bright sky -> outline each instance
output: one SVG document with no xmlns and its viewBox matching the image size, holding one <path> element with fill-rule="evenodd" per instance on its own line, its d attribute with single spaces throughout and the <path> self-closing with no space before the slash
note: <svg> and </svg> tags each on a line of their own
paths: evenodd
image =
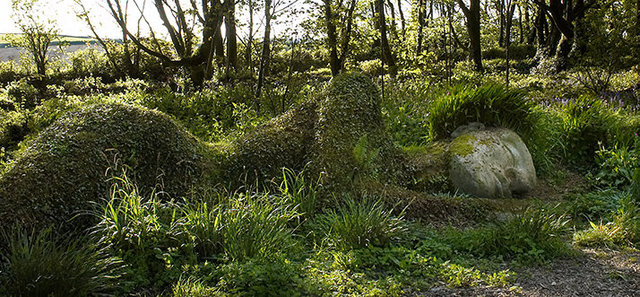
<svg viewBox="0 0 640 297">
<path fill-rule="evenodd" d="M 47 17 L 56 21 L 61 34 L 65 35 L 84 36 L 90 36 L 91 32 L 83 21 L 77 18 L 75 13 L 76 7 L 73 0 L 45 0 L 41 3 L 46 3 Z M 102 18 L 96 17 L 99 13 L 108 16 L 106 9 L 100 6 L 101 0 L 83 0 L 88 9 L 94 13 L 93 22 L 99 23 L 99 33 L 105 37 L 118 38 L 119 34 L 118 26 L 111 19 L 103 17 Z M 11 0 L 0 0 L 0 33 L 15 33 L 19 32 L 12 18 Z"/>
<path fill-rule="evenodd" d="M 78 10 L 73 0 L 41 0 L 40 2 L 46 5 L 47 16 L 55 20 L 62 35 L 83 36 L 91 36 L 92 34 L 87 25 L 81 20 L 77 18 L 74 11 Z M 116 38 L 121 38 L 121 32 L 118 26 L 111 18 L 105 6 L 105 0 L 82 0 L 84 4 L 92 13 L 92 21 L 97 28 L 101 37 Z M 17 33 L 18 31 L 12 18 L 11 0 L 0 0 L 0 33 Z M 288 19 L 289 24 L 274 24 L 273 33 L 277 34 L 279 31 L 297 26 L 302 19 L 296 17 L 294 20 Z M 163 32 L 162 27 L 155 11 L 149 14 L 150 18 L 149 21 L 158 33 Z M 258 28 L 261 24 L 261 15 L 256 15 L 254 19 L 255 23 L 253 27 Z M 130 9 L 131 13 L 130 17 L 132 21 L 138 17 L 134 13 L 135 9 Z M 151 1 L 147 1 L 147 6 L 153 8 Z M 239 19 L 243 19 L 239 10 L 237 13 Z M 257 36 L 263 35 L 258 32 Z"/>
</svg>

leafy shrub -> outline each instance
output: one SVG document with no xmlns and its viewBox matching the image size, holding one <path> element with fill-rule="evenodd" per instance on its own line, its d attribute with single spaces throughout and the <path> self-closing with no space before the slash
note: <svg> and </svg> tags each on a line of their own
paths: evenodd
<svg viewBox="0 0 640 297">
<path fill-rule="evenodd" d="M 635 168 L 630 188 L 630 192 L 631 198 L 635 203 L 640 203 L 640 168 Z"/>
<path fill-rule="evenodd" d="M 10 111 L 15 111 L 18 107 L 13 100 L 10 99 L 4 94 L 0 92 L 0 113 Z"/>
<path fill-rule="evenodd" d="M 621 200 L 625 197 L 626 193 L 609 189 L 608 190 L 593 192 L 582 194 L 572 195 L 567 198 L 571 201 L 567 211 L 575 218 L 580 219 L 584 218 L 589 221 L 596 221 L 599 219 L 609 219 L 611 214 L 618 208 Z"/>
<path fill-rule="evenodd" d="M 277 258 L 270 258 L 269 260 L 253 259 L 242 262 L 232 262 L 219 268 L 222 276 L 217 286 L 219 290 L 235 296 L 302 296 L 300 285 L 300 266 L 285 259 Z"/>
<path fill-rule="evenodd" d="M 305 282 L 312 295 L 343 295 L 354 294 L 360 296 L 402 296 L 403 288 L 410 288 L 421 291 L 431 289 L 435 283 L 445 284 L 451 287 L 461 287 L 482 285 L 499 287 L 506 286 L 510 281 L 513 275 L 508 271 L 486 272 L 481 268 L 471 267 L 466 263 L 453 263 L 450 258 L 444 259 L 435 256 L 425 249 L 412 249 L 402 246 L 392 245 L 384 247 L 371 247 L 347 251 L 320 251 L 305 263 Z"/>
<path fill-rule="evenodd" d="M 524 44 L 520 45 L 511 45 L 509 48 L 510 52 L 509 53 L 510 59 L 517 60 L 529 59 L 534 57 L 536 53 L 536 47 L 532 45 Z M 489 59 L 487 60 L 496 59 L 506 59 L 506 53 L 505 48 L 494 47 L 487 50 L 483 51 L 482 55 L 483 59 Z"/>
<path fill-rule="evenodd" d="M 384 72 L 384 68 L 383 70 L 382 62 L 378 59 L 374 59 L 376 60 L 370 60 L 361 62 L 359 67 L 362 72 L 369 76 L 379 76 L 383 74 Z"/>
<path fill-rule="evenodd" d="M 0 147 L 5 147 L 3 148 L 9 149 L 14 147 L 24 139 L 31 131 L 29 127 L 29 117 L 26 112 L 16 111 L 12 111 L 4 114 L 0 121 Z"/>
<path fill-rule="evenodd" d="M 509 90 L 499 85 L 486 85 L 474 89 L 462 86 L 455 87 L 446 95 L 436 99 L 431 107 L 428 121 L 429 137 L 432 141 L 447 138 L 457 128 L 472 122 L 480 122 L 488 126 L 509 128 L 524 134 L 534 125 L 535 121 L 532 112 L 535 104 L 525 98 L 523 93 L 518 90 Z"/>
<path fill-rule="evenodd" d="M 596 158 L 595 162 L 599 165 L 598 170 L 593 177 L 600 186 L 607 188 L 611 188 L 624 189 L 631 185 L 635 169 L 640 167 L 640 137 L 636 137 L 635 145 L 633 147 L 619 146 L 615 145 L 609 149 L 602 147 L 596 153 Z"/>
<path fill-rule="evenodd" d="M 4 233 L 4 239 L 7 244 L 6 249 L 2 250 L 0 266 L 0 294 L 12 296 L 27 296 L 31 297 L 42 296 L 92 296 L 96 294 L 111 292 L 119 274 L 120 262 L 107 254 L 106 250 L 90 243 L 91 239 L 85 238 L 60 240 L 48 229 L 38 232 L 29 232 L 19 231 L 16 227 L 11 234 Z"/>
<path fill-rule="evenodd" d="M 362 248 L 370 246 L 384 246 L 389 244 L 394 237 L 398 235 L 404 230 L 401 218 L 394 217 L 390 210 L 385 209 L 384 204 L 379 200 L 374 200 L 371 198 L 364 198 L 361 202 L 349 197 L 335 209 L 328 210 L 325 214 L 318 216 L 315 222 L 327 237 L 331 245 L 344 250 Z"/>
<path fill-rule="evenodd" d="M 239 85 L 235 87 L 218 87 L 196 92 L 190 95 L 173 93 L 167 89 L 160 89 L 151 96 L 144 96 L 139 103 L 147 107 L 159 110 L 175 117 L 191 132 L 205 141 L 221 141 L 232 131 L 238 136 L 256 127 L 263 119 L 251 108 L 253 95 L 251 89 L 243 85 Z"/>
<path fill-rule="evenodd" d="M 89 48 L 74 51 L 69 56 L 71 67 L 70 71 L 75 77 L 92 76 L 103 76 L 108 75 L 111 71 L 107 55 L 103 52 L 93 47 L 87 47 Z"/>
<path fill-rule="evenodd" d="M 585 246 L 605 246 L 632 245 L 640 241 L 640 212 L 638 207 L 629 194 L 621 199 L 620 206 L 613 214 L 613 220 L 605 225 L 601 219 L 598 224 L 590 221 L 590 229 L 583 230 L 575 232 L 573 236 L 573 242 L 578 245 Z"/>
<path fill-rule="evenodd" d="M 0 85 L 17 80 L 18 78 L 21 74 L 19 70 L 19 67 L 15 61 L 2 61 L 4 62 L 0 62 Z"/>
<path fill-rule="evenodd" d="M 424 128 L 427 124 L 428 112 L 429 105 L 431 104 L 431 97 L 434 92 L 439 92 L 433 86 L 421 79 L 414 81 L 395 81 L 385 86 L 385 95 L 382 101 L 382 113 L 384 122 L 386 127 L 394 141 L 400 145 L 404 146 L 424 144 L 428 131 Z"/>
<path fill-rule="evenodd" d="M 40 103 L 39 97 L 39 93 L 37 89 L 25 79 L 20 79 L 9 84 L 6 88 L 6 92 L 9 97 L 17 104 L 23 108 L 32 109 Z"/>
<path fill-rule="evenodd" d="M 496 47 L 492 47 L 494 48 L 490 48 L 483 51 L 482 54 L 483 59 L 491 60 L 496 59 L 504 59 L 505 57 L 505 50 L 504 48 Z"/>
<path fill-rule="evenodd" d="M 87 77 L 77 78 L 73 80 L 68 80 L 64 82 L 64 89 L 68 94 L 79 95 L 97 94 L 103 92 L 105 89 L 105 84 L 103 83 L 101 78 L 91 76 Z"/>
</svg>

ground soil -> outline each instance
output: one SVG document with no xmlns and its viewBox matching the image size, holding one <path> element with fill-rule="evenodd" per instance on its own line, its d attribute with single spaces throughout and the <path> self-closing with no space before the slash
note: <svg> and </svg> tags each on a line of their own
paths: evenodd
<svg viewBox="0 0 640 297">
<path fill-rule="evenodd" d="M 548 264 L 514 269 L 517 275 L 512 287 L 496 288 L 482 286 L 461 288 L 449 288 L 445 286 L 438 286 L 417 296 L 570 296 L 640 296 L 640 251 L 619 251 L 604 249 L 583 249 L 580 255 L 564 259 L 557 259 Z"/>
</svg>

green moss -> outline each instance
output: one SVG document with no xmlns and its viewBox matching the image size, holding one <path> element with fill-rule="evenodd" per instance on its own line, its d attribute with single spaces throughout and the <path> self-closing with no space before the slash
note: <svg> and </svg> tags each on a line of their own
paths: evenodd
<svg viewBox="0 0 640 297">
<path fill-rule="evenodd" d="M 473 153 L 475 143 L 478 139 L 472 135 L 468 134 L 464 134 L 454 139 L 449 147 L 449 153 L 464 157 L 472 153 Z"/>
<path fill-rule="evenodd" d="M 409 188 L 413 190 L 425 192 L 441 192 L 449 190 L 451 186 L 448 179 L 449 154 L 447 154 L 449 143 L 442 141 L 437 141 L 425 146 L 415 146 L 403 149 L 407 155 L 408 163 L 412 169 L 413 177 L 413 181 Z"/>
</svg>

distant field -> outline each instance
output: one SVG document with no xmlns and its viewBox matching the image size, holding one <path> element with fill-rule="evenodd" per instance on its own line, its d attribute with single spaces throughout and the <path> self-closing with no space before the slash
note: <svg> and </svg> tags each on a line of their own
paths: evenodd
<svg viewBox="0 0 640 297">
<path fill-rule="evenodd" d="M 54 44 L 58 42 L 67 42 L 71 44 L 82 44 L 88 42 L 92 43 L 95 42 L 95 39 L 87 37 L 67 36 L 60 36 L 60 38 L 55 40 Z M 0 33 L 0 48 L 9 46 L 9 43 L 6 37 L 10 34 L 2 33 Z"/>
</svg>

